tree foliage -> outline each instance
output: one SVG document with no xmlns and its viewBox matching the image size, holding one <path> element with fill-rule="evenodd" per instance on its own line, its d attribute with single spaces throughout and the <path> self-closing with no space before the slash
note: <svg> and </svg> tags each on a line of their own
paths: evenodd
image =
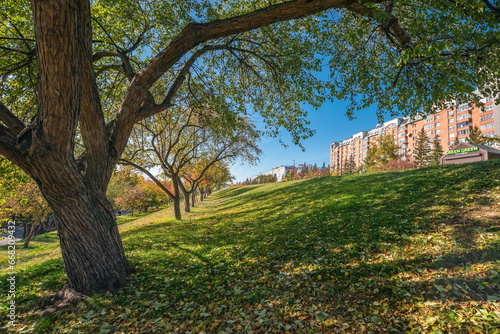
<svg viewBox="0 0 500 334">
<path fill-rule="evenodd" d="M 354 158 L 351 154 L 348 159 L 347 157 L 343 163 L 342 174 L 352 174 L 356 173 L 356 165 L 355 163 Z"/>
<path fill-rule="evenodd" d="M 381 134 L 378 138 L 377 142 L 371 144 L 367 152 L 366 156 L 364 160 L 364 167 L 367 172 L 372 172 L 380 170 L 380 168 L 386 165 L 390 162 L 398 158 L 397 150 L 400 148 L 394 142 L 393 136 L 389 134 Z"/>
<path fill-rule="evenodd" d="M 441 144 L 441 141 L 438 135 L 436 135 L 433 140 L 433 148 L 430 154 L 429 159 L 429 164 L 432 166 L 437 166 L 441 164 L 441 157 L 442 159 L 444 153 L 443 148 Z"/>
<path fill-rule="evenodd" d="M 466 141 L 473 144 L 486 145 L 491 145 L 495 143 L 499 143 L 500 141 L 500 136 L 498 136 L 488 137 L 483 135 L 481 130 L 480 129 L 477 125 L 474 125 L 472 129 L 470 131 L 469 135 L 466 139 Z"/>
<path fill-rule="evenodd" d="M 430 149 L 428 148 L 429 144 L 429 139 L 426 133 L 424 128 L 422 127 L 417 136 L 416 141 L 416 146 L 413 153 L 413 158 L 415 163 L 418 168 L 425 167 L 427 164 L 429 159 Z"/>
</svg>

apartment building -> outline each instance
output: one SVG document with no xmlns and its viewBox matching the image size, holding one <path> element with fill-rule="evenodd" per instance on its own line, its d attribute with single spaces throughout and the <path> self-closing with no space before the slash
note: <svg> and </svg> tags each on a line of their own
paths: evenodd
<svg viewBox="0 0 500 334">
<path fill-rule="evenodd" d="M 279 182 L 283 180 L 289 171 L 294 169 L 296 167 L 292 166 L 288 166 L 283 165 L 275 167 L 274 167 L 270 170 L 258 175 L 269 175 L 275 177 L 277 182 Z M 254 179 L 258 176 L 255 176 L 251 178 Z"/>
<path fill-rule="evenodd" d="M 395 143 L 399 146 L 398 155 L 412 157 L 419 131 L 424 128 L 429 140 L 428 148 L 433 149 L 432 143 L 437 135 L 445 152 L 457 143 L 465 142 L 473 126 L 478 125 L 483 135 L 489 137 L 500 136 L 500 105 L 496 105 L 492 98 L 483 98 L 484 107 L 478 107 L 471 103 L 461 103 L 451 102 L 447 104 L 445 109 L 426 117 L 399 117 L 378 125 L 372 130 L 358 132 L 352 136 L 340 142 L 335 142 L 330 145 L 330 170 L 341 173 L 345 160 L 352 159 L 357 167 L 362 165 L 370 146 L 377 142 L 381 134 L 388 134 L 393 136 Z"/>
</svg>

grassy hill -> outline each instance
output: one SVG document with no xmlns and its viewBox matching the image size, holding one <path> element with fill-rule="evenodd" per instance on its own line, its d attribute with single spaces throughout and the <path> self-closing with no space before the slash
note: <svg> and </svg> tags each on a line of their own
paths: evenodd
<svg viewBox="0 0 500 334">
<path fill-rule="evenodd" d="M 444 166 L 415 170 L 313 179 L 291 182 L 231 188 L 213 194 L 182 221 L 173 221 L 169 208 L 138 218 L 120 218 L 120 227 L 127 256 L 138 272 L 131 276 L 129 285 L 116 295 L 92 296 L 71 309 L 41 315 L 36 311 L 65 280 L 56 237 L 52 234 L 38 237 L 30 250 L 18 250 L 17 279 L 17 326 L 9 330 L 25 333 L 403 333 L 500 333 L 500 160 L 457 166 Z M 6 319 L 6 297 L 2 294 L 0 319 Z M 7 291 L 6 274 L 1 277 L 2 291 Z M 1 263 L 5 269 L 6 256 L 2 256 Z M 0 250 L 5 255 L 8 251 L 3 246 Z"/>
</svg>

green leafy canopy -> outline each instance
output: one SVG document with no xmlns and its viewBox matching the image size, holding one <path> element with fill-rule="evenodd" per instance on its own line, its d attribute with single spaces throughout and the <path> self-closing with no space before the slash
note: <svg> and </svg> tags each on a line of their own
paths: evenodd
<svg viewBox="0 0 500 334">
<path fill-rule="evenodd" d="M 208 45 L 214 48 L 198 57 L 189 74 L 189 81 L 178 95 L 178 99 L 194 96 L 202 100 L 209 94 L 218 105 L 242 114 L 260 113 L 264 120 L 268 135 L 277 136 L 282 129 L 288 130 L 296 144 L 314 133 L 308 127 L 304 105 L 320 106 L 325 100 L 347 99 L 352 102 L 346 113 L 351 116 L 357 110 L 376 104 L 380 114 L 400 111 L 411 115 L 425 107 L 429 108 L 442 101 L 458 98 L 472 100 L 480 98 L 470 95 L 477 89 L 482 95 L 496 95 L 498 91 L 499 59 L 499 15 L 480 0 L 448 0 L 414 1 L 362 1 L 347 5 L 345 9 L 333 10 L 297 20 L 282 22 L 251 31 L 210 41 L 191 50 L 156 83 L 153 91 L 166 92 L 185 63 L 195 53 Z M 225 1 L 91 0 L 93 32 L 94 64 L 100 89 L 101 101 L 108 121 L 112 120 L 132 76 L 181 32 L 189 22 L 205 22 L 234 16 L 271 5 L 268 1 Z M 0 88 L 0 98 L 23 120 L 28 121 L 34 114 L 37 84 L 37 75 L 34 63 L 35 45 L 28 1 L 2 1 L 0 8 L 3 17 L 0 26 L 0 67 L 3 78 Z M 127 56 L 127 63 L 119 56 L 104 56 L 111 51 Z M 316 74 L 329 71 L 331 77 L 323 79 Z M 395 28 L 394 22 L 398 23 L 401 31 Z"/>
</svg>

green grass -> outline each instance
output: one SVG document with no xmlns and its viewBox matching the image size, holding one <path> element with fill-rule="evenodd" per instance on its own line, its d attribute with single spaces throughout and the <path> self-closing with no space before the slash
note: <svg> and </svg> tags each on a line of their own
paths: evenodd
<svg viewBox="0 0 500 334">
<path fill-rule="evenodd" d="M 213 194 L 181 222 L 173 220 L 170 208 L 128 221 L 126 217 L 120 218 L 120 227 L 127 256 L 138 272 L 131 276 L 128 286 L 115 295 L 92 296 L 71 309 L 41 317 L 32 311 L 42 305 L 48 296 L 66 281 L 54 234 L 35 239 L 31 250 L 20 250 L 17 255 L 21 258 L 18 270 L 18 325 L 12 331 L 22 333 L 415 333 L 500 333 L 500 160 L 456 166 L 445 166 L 416 170 L 313 179 L 291 182 L 231 188 Z M 6 320 L 6 310 L 2 308 L 0 317 Z M 7 304 L 4 294 L 0 306 Z M 3 275 L 2 288 L 7 286 Z"/>
</svg>

